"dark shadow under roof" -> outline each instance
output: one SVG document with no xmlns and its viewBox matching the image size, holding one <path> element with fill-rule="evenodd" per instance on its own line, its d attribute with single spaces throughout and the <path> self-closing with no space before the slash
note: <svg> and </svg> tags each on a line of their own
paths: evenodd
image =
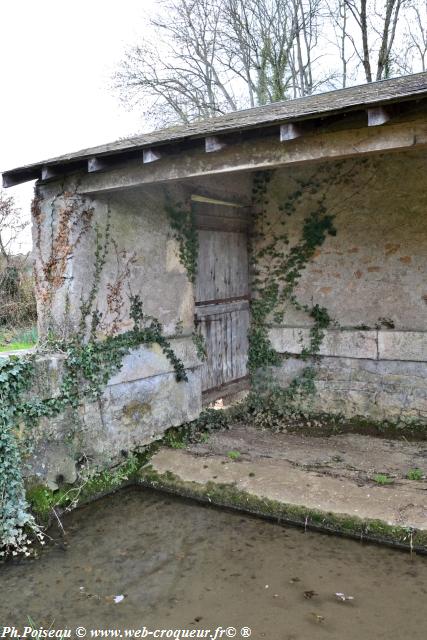
<svg viewBox="0 0 427 640">
<path fill-rule="evenodd" d="M 66 154 L 40 162 L 16 168 L 3 173 L 4 184 L 14 184 L 37 178 L 42 167 L 56 167 L 71 164 L 70 169 L 77 162 L 95 157 L 100 158 L 160 145 L 258 128 L 270 125 L 313 118 L 351 111 L 367 107 L 420 98 L 427 97 L 427 72 L 331 91 L 287 101 L 283 101 L 249 109 L 237 111 L 207 120 L 193 122 L 187 125 L 167 128 Z"/>
</svg>

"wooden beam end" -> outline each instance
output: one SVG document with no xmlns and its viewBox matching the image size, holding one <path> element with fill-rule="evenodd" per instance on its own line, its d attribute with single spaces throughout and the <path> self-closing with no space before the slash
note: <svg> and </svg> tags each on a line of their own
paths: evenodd
<svg viewBox="0 0 427 640">
<path fill-rule="evenodd" d="M 392 116 L 391 115 L 391 110 L 385 107 L 380 106 L 378 107 L 372 107 L 367 109 L 368 122 L 368 126 L 380 126 L 390 121 Z"/>
<path fill-rule="evenodd" d="M 20 182 L 18 179 L 18 181 L 13 178 L 13 177 L 3 173 L 2 178 L 2 184 L 3 188 L 8 188 L 14 186 Z"/>
<path fill-rule="evenodd" d="M 225 148 L 227 144 L 224 139 L 222 139 L 217 136 L 207 136 L 205 139 L 205 152 L 207 153 L 216 152 L 221 150 Z"/>
<path fill-rule="evenodd" d="M 154 162 L 161 159 L 162 158 L 162 154 L 156 149 L 149 148 L 147 149 L 143 149 L 143 163 L 149 163 Z"/>
<path fill-rule="evenodd" d="M 89 173 L 101 171 L 106 169 L 108 165 L 105 161 L 99 158 L 95 157 L 88 159 L 88 164 L 87 169 Z"/>
<path fill-rule="evenodd" d="M 302 125 L 298 123 L 287 123 L 280 126 L 280 141 L 284 142 L 293 140 L 303 136 L 304 132 L 304 129 Z"/>
<path fill-rule="evenodd" d="M 49 166 L 43 166 L 41 172 L 41 180 L 47 180 L 52 179 L 60 175 L 57 170 L 53 167 Z"/>
</svg>

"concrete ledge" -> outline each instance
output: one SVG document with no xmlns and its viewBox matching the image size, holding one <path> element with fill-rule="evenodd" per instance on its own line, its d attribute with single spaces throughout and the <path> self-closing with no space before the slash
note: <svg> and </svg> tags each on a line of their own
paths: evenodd
<svg viewBox="0 0 427 640">
<path fill-rule="evenodd" d="M 378 347 L 380 360 L 397 360 L 427 362 L 427 332 L 403 331 L 378 331 Z"/>
<path fill-rule="evenodd" d="M 319 351 L 319 355 L 326 356 L 368 359 L 378 359 L 377 338 L 377 330 L 327 330 Z M 300 354 L 303 348 L 309 346 L 310 336 L 310 328 L 298 328 L 276 327 L 269 330 L 269 337 L 274 349 L 280 353 Z"/>
<path fill-rule="evenodd" d="M 37 347 L 30 347 L 32 348 L 22 349 L 16 349 L 8 351 L 1 351 L 0 354 L 0 359 L 3 358 L 8 358 L 11 356 L 16 356 L 20 357 L 34 352 L 36 348 Z"/>
<path fill-rule="evenodd" d="M 163 490 L 223 507 L 233 508 L 271 519 L 337 534 L 416 550 L 427 554 L 427 521 L 422 491 L 400 489 L 397 501 L 401 508 L 409 501 L 418 508 L 417 527 L 402 519 L 402 513 L 393 501 L 392 496 L 395 492 L 389 487 L 360 487 L 354 482 L 345 482 L 341 479 L 299 469 L 285 461 L 258 460 L 230 461 L 224 456 L 202 456 L 179 450 L 161 449 L 150 461 L 150 466 L 142 469 L 138 475 L 141 485 Z"/>
</svg>

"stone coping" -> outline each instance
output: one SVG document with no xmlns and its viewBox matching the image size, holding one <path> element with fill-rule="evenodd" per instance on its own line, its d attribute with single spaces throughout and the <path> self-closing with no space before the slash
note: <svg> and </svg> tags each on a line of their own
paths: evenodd
<svg viewBox="0 0 427 640">
<path fill-rule="evenodd" d="M 108 388 L 126 383 L 149 378 L 174 372 L 174 368 L 172 364 L 163 352 L 158 344 L 142 345 L 132 349 L 129 354 L 124 357 L 121 369 L 111 378 L 106 386 Z M 41 399 L 54 398 L 59 392 L 62 379 L 63 365 L 66 356 L 61 353 L 36 353 L 35 365 L 36 371 L 31 390 L 27 392 L 28 398 L 36 395 Z M 197 350 L 190 335 L 177 338 L 170 338 L 169 341 L 174 352 L 184 365 L 185 369 L 190 370 L 197 369 L 202 364 L 197 355 Z M 24 355 L 23 351 L 7 354 L 9 355 Z"/>
</svg>

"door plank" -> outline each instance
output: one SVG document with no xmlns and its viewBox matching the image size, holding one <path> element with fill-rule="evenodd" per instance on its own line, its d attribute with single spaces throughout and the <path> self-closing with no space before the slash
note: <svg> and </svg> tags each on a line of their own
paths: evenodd
<svg viewBox="0 0 427 640">
<path fill-rule="evenodd" d="M 247 367 L 249 312 L 248 262 L 247 251 L 247 233 L 248 211 L 227 206 L 198 203 L 195 211 L 198 230 L 199 247 L 198 270 L 195 286 L 196 318 L 198 329 L 205 341 L 207 358 L 201 369 L 202 389 L 205 392 L 218 389 L 218 395 L 225 386 L 246 377 L 248 372 Z"/>
<path fill-rule="evenodd" d="M 248 289 L 247 241 L 245 233 L 199 230 L 199 260 L 195 294 L 196 303 L 211 300 L 232 298 L 247 295 Z"/>
</svg>

